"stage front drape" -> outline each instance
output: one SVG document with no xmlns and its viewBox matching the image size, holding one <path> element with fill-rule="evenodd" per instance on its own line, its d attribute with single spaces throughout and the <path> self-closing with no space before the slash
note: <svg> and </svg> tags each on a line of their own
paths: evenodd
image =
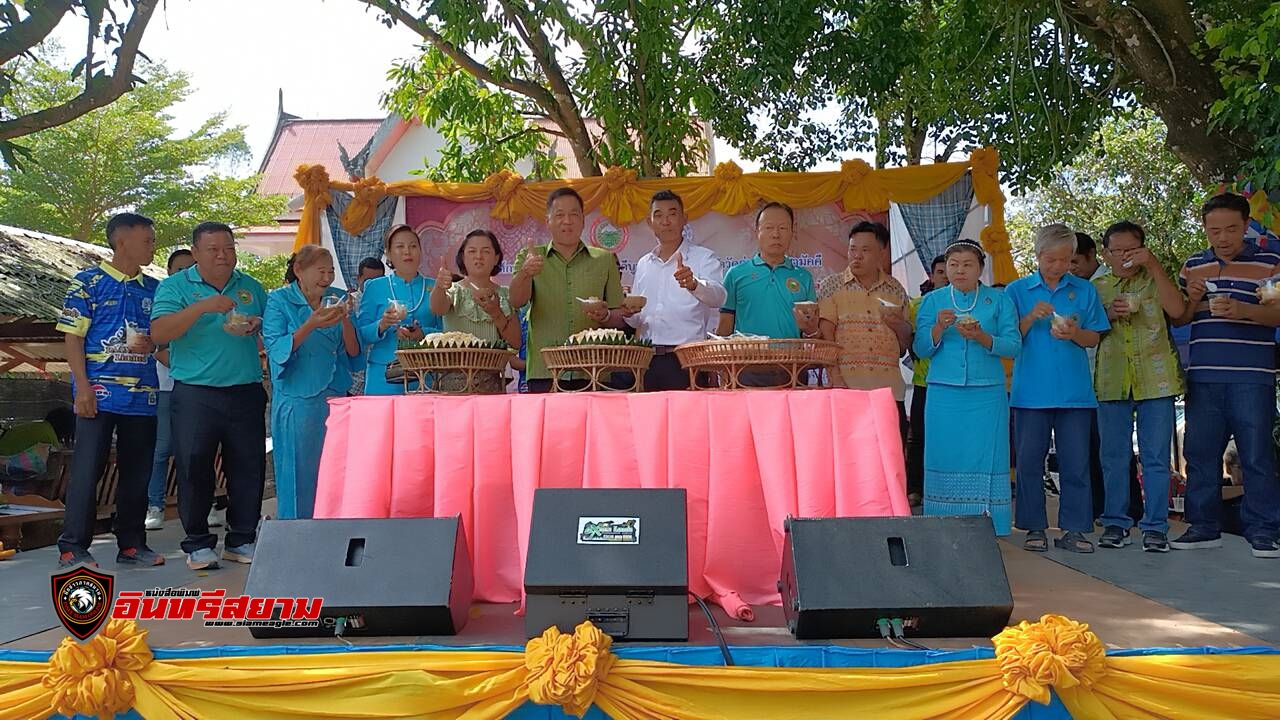
<svg viewBox="0 0 1280 720">
<path fill-rule="evenodd" d="M 1280 703 L 1280 654 L 1266 648 L 1224 653 L 1195 651 L 1109 656 L 1087 625 L 1049 614 L 1039 621 L 1008 628 L 993 639 L 995 657 L 941 662 L 929 652 L 910 653 L 921 663 L 897 667 L 730 667 L 687 665 L 619 657 L 606 636 L 588 622 L 569 634 L 551 628 L 520 650 L 363 648 L 315 653 L 316 648 L 248 649 L 196 658 L 182 652 L 151 651 L 145 630 L 131 621 L 114 620 L 83 646 L 68 637 L 54 653 L 0 653 L 0 720 L 20 720 L 78 713 L 105 718 L 132 709 L 149 720 L 237 717 L 281 720 L 307 717 L 500 719 L 532 702 L 580 717 L 597 709 L 617 720 L 735 720 L 846 717 L 1008 720 L 1021 715 L 1028 702 L 1049 703 L 1054 692 L 1072 717 L 1105 720 L 1187 717 L 1202 720 L 1259 720 L 1275 717 Z"/>
<path fill-rule="evenodd" d="M 750 605 L 777 603 L 785 517 L 853 517 L 909 515 L 896 406 L 889 390 L 816 389 L 766 392 L 564 393 L 538 395 L 357 397 L 332 400 L 317 492 L 315 518 L 462 517 L 474 569 L 477 600 L 492 602 L 519 601 L 535 490 L 539 488 L 684 488 L 687 492 L 689 591 L 713 600 L 737 617 L 750 618 Z"/>
<path fill-rule="evenodd" d="M 372 224 L 377 204 L 386 195 L 439 197 L 455 202 L 492 202 L 492 216 L 513 224 L 544 215 L 546 195 L 556 187 L 571 186 L 582 195 L 586 211 L 598 210 L 614 224 L 627 225 L 646 218 L 650 198 L 657 190 L 670 189 L 682 197 L 687 214 L 693 219 L 710 212 L 738 215 L 752 211 L 763 201 L 780 201 L 800 209 L 838 202 L 847 210 L 888 211 L 891 202 L 919 203 L 937 195 L 971 172 L 975 198 L 990 209 L 990 222 L 980 235 L 981 242 L 992 257 L 995 281 L 1008 283 L 1017 277 L 1011 256 L 1004 216 L 1005 201 L 997 175 L 1000 157 L 994 148 L 978 148 L 963 162 L 876 169 L 860 158 L 843 162 L 839 171 L 802 173 L 745 173 L 733 161 L 717 164 L 712 175 L 669 178 L 639 178 L 634 170 L 610 166 L 602 176 L 560 181 L 527 182 L 509 169 L 492 174 L 483 183 L 440 183 L 423 180 L 409 180 L 386 183 L 377 178 L 362 178 L 354 182 L 331 181 L 324 166 L 301 165 L 294 176 L 304 192 L 304 205 L 294 247 L 318 243 L 321 212 L 331 203 L 330 189 L 351 191 L 353 199 L 342 215 L 342 225 L 350 233 L 358 233 Z"/>
</svg>

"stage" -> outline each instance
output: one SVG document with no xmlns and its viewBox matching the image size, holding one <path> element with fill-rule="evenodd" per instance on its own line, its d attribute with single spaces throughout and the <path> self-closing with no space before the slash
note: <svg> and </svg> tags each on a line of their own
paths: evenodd
<svg viewBox="0 0 1280 720">
<path fill-rule="evenodd" d="M 797 641 L 786 629 L 776 590 L 785 517 L 878 517 L 908 514 L 895 412 L 890 398 L 852 391 L 796 391 L 792 393 L 680 393 L 627 396 L 446 399 L 416 398 L 339 400 L 331 417 L 316 515 L 365 518 L 459 516 L 466 530 L 477 590 L 466 627 L 456 636 L 314 638 L 282 641 L 255 640 L 245 628 L 206 627 L 203 620 L 114 620 L 84 646 L 71 641 L 51 610 L 49 577 L 58 560 L 56 547 L 21 553 L 0 565 L 0 720 L 22 720 L 58 712 L 106 715 L 131 708 L 151 717 L 559 718 L 569 716 L 688 719 L 841 717 L 918 718 L 1277 718 L 1280 712 L 1280 587 L 1273 563 L 1252 558 L 1242 538 L 1226 536 L 1221 550 L 1148 554 L 1136 545 L 1087 555 L 1024 552 L 1021 532 L 997 542 L 1015 601 L 1010 627 L 993 638 L 910 638 L 927 649 L 906 649 L 884 640 Z M 689 589 L 707 599 L 735 667 L 728 668 L 706 615 L 690 604 L 688 642 L 612 642 L 590 623 L 527 640 L 519 607 L 533 493 L 540 487 L 682 488 L 688 495 Z M 117 570 L 113 538 L 100 537 L 92 548 L 104 569 L 115 572 L 115 593 L 174 587 L 242 594 L 249 568 L 228 562 L 219 570 L 192 572 L 185 567 L 179 523 L 172 519 L 147 539 L 169 562 L 161 568 Z"/>
<path fill-rule="evenodd" d="M 1133 547 L 1081 557 L 1059 552 L 1036 554 L 1021 550 L 1019 535 L 999 542 L 1015 601 L 1011 625 L 1055 613 L 1089 625 L 1113 655 L 1133 655 L 1132 649 L 1160 648 L 1179 657 L 1208 657 L 1200 653 L 1255 653 L 1280 643 L 1280 586 L 1267 563 L 1251 558 L 1242 540 L 1228 536 L 1223 550 L 1152 555 Z M 496 650 L 516 652 L 525 647 L 522 618 L 515 616 L 516 603 L 476 603 L 461 635 L 451 637 L 321 638 L 274 642 L 254 640 L 246 629 L 206 628 L 201 621 L 140 621 L 157 659 L 207 658 L 406 650 Z M 736 664 L 788 667 L 904 667 L 928 663 L 960 663 L 993 658 L 991 638 L 916 638 L 936 652 L 896 649 L 880 640 L 796 641 L 785 629 L 780 607 L 755 605 L 755 622 L 742 622 L 711 605 Z M 53 615 L 48 597 L 48 575 L 57 562 L 55 548 L 24 552 L 0 565 L 0 661 L 41 659 L 67 636 Z M 117 570 L 112 562 L 114 542 L 101 536 L 92 548 L 104 567 L 116 573 L 116 591 L 169 587 L 224 589 L 229 596 L 242 592 L 248 567 L 229 563 L 217 571 L 189 572 L 176 548 L 182 532 L 171 519 L 164 529 L 149 534 L 149 543 L 166 554 L 168 564 L 162 568 Z M 689 643 L 617 643 L 612 650 L 623 660 L 653 660 L 690 666 L 718 665 L 723 662 L 707 620 L 696 605 L 691 605 Z M 1048 706 L 1029 702 L 1013 717 L 1040 719 L 1070 717 L 1056 695 Z M 558 709 L 525 704 L 513 717 L 561 717 Z M 1116 567 L 1129 567 L 1128 580 L 1102 579 L 1116 574 Z M 1237 717 L 1280 717 L 1279 704 L 1272 713 Z M 1279 658 L 1275 655 L 1246 655 L 1251 658 Z"/>
</svg>

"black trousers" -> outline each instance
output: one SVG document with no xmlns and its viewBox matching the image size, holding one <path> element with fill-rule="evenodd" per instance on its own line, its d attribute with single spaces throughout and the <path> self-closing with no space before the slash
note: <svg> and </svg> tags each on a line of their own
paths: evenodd
<svg viewBox="0 0 1280 720">
<path fill-rule="evenodd" d="M 645 374 L 644 383 L 644 391 L 687 390 L 691 389 L 688 371 L 680 363 L 677 355 L 673 351 L 661 354 L 655 354 Z M 701 387 L 711 386 L 714 379 L 710 373 L 703 372 L 698 374 L 698 382 Z"/>
<path fill-rule="evenodd" d="M 924 452 L 925 434 L 926 430 L 924 421 L 927 386 L 912 386 L 912 399 L 909 417 L 909 424 L 906 454 L 907 488 L 908 495 L 914 493 L 923 496 Z"/>
<path fill-rule="evenodd" d="M 208 528 L 207 517 L 213 505 L 215 482 L 215 460 L 221 447 L 222 468 L 227 477 L 227 523 L 226 546 L 233 547 L 256 541 L 256 529 L 260 519 L 265 477 L 266 392 L 260 383 L 220 388 L 175 383 L 172 399 L 172 433 L 173 453 L 178 474 L 178 510 L 186 536 L 182 544 L 183 551 L 189 553 L 202 548 L 214 549 L 218 539 Z"/>
<path fill-rule="evenodd" d="M 119 549 L 146 547 L 146 539 L 144 523 L 147 509 L 147 493 L 154 453 L 157 420 L 154 415 L 144 416 L 128 415 L 99 411 L 94 418 L 77 417 L 74 449 L 65 501 L 64 529 L 58 540 L 60 552 L 87 551 L 92 541 L 96 517 L 98 480 L 102 477 L 115 436 L 118 477 L 116 492 L 116 509 L 113 528 Z"/>
<path fill-rule="evenodd" d="M 552 379 L 528 379 L 527 382 L 528 393 L 537 394 L 550 393 L 552 390 Z M 581 390 L 587 387 L 590 381 L 585 378 L 562 380 L 560 384 L 562 389 L 568 391 L 576 391 Z"/>
</svg>

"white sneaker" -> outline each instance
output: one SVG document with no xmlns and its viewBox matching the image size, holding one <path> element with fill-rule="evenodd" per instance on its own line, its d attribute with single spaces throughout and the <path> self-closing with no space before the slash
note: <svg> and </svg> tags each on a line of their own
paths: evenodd
<svg viewBox="0 0 1280 720">
<path fill-rule="evenodd" d="M 162 508 L 153 506 L 148 508 L 144 524 L 146 530 L 157 530 L 163 528 L 164 518 L 164 512 Z"/>
<path fill-rule="evenodd" d="M 221 520 L 218 518 L 216 508 L 210 510 L 207 520 L 207 524 L 210 528 L 223 526 Z"/>
</svg>

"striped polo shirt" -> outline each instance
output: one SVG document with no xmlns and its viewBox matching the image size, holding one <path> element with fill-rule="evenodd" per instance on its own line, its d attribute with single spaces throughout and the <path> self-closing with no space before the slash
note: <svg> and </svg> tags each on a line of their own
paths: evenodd
<svg viewBox="0 0 1280 720">
<path fill-rule="evenodd" d="M 1255 322 L 1217 318 L 1210 313 L 1208 299 L 1211 292 L 1198 304 L 1191 325 L 1188 376 L 1189 382 L 1257 384 L 1271 386 L 1275 383 L 1275 329 Z M 1212 282 L 1219 294 L 1223 293 L 1240 302 L 1257 304 L 1259 300 L 1256 292 L 1262 281 L 1280 273 L 1280 254 L 1259 248 L 1247 241 L 1240 253 L 1230 261 L 1222 261 L 1210 248 L 1189 258 L 1184 264 L 1179 274 L 1179 285 L 1185 290 L 1188 280 L 1199 279 Z"/>
</svg>

